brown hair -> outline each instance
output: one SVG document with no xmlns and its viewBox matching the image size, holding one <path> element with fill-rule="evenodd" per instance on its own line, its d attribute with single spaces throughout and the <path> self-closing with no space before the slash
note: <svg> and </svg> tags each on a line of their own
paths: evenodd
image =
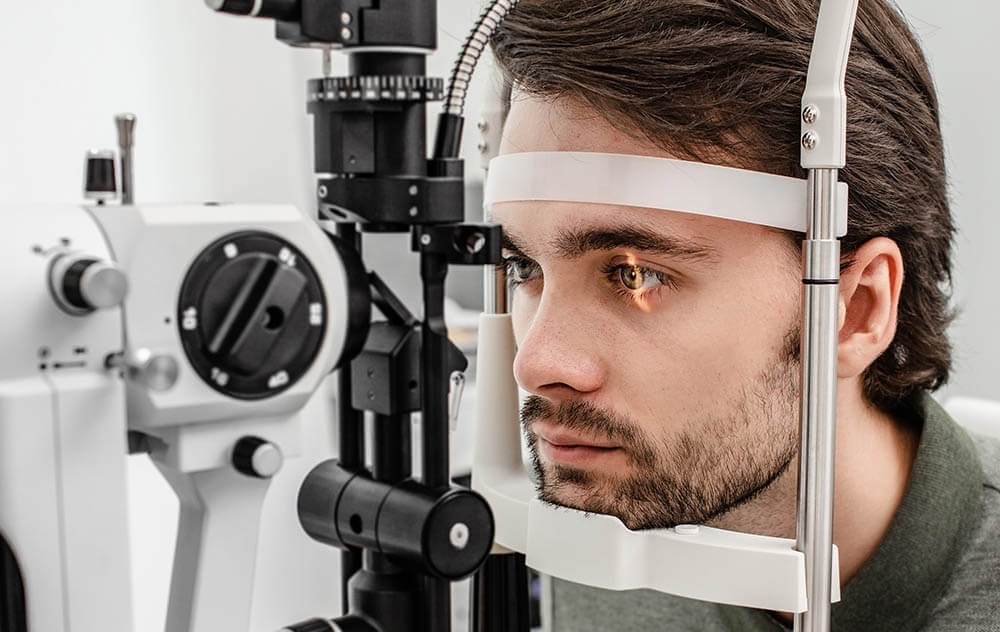
<svg viewBox="0 0 1000 632">
<path fill-rule="evenodd" d="M 551 97 L 572 97 L 590 105 L 613 124 L 680 157 L 702 160 L 723 151 L 729 164 L 797 177 L 806 175 L 799 165 L 800 124 L 798 116 L 818 10 L 819 0 L 520 0 L 493 38 L 494 52 L 508 79 L 525 92 Z M 845 261 L 865 242 L 877 236 L 888 236 L 900 246 L 905 268 L 896 335 L 890 346 L 864 374 L 864 391 L 870 402 L 890 412 L 919 389 L 936 389 L 948 379 L 952 351 L 945 332 L 950 320 L 951 247 L 954 229 L 949 210 L 937 101 L 929 71 L 918 45 L 899 12 L 882 0 L 861 1 L 847 75 L 848 115 L 848 157 L 840 178 L 850 185 L 849 230 L 842 242 Z"/>
</svg>

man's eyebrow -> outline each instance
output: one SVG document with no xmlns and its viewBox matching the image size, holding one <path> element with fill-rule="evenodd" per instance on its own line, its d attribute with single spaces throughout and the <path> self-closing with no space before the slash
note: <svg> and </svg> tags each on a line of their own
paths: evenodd
<svg viewBox="0 0 1000 632">
<path fill-rule="evenodd" d="M 520 246 L 521 239 L 504 228 L 502 231 L 502 249 L 509 251 L 516 256 L 525 257 L 525 250 Z"/>
<path fill-rule="evenodd" d="M 552 246 L 559 256 L 573 259 L 593 251 L 626 249 L 692 261 L 702 261 L 713 262 L 718 259 L 717 252 L 709 246 L 696 241 L 676 236 L 665 235 L 648 229 L 629 226 L 562 230 L 552 241 Z"/>
</svg>

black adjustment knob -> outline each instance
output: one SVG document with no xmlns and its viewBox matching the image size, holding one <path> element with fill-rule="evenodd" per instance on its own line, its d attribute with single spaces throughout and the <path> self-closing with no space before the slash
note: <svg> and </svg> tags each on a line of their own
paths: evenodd
<svg viewBox="0 0 1000 632">
<path fill-rule="evenodd" d="M 63 310 L 74 315 L 86 314 L 98 309 L 110 308 L 122 304 L 128 292 L 128 281 L 125 273 L 113 263 L 80 254 L 67 254 L 55 258 L 50 268 L 50 287 L 56 301 Z"/>
<path fill-rule="evenodd" d="M 245 232 L 224 237 L 207 248 L 192 265 L 182 286 L 178 314 L 181 336 L 187 356 L 198 375 L 213 388 L 228 395 L 244 399 L 258 399 L 275 394 L 289 387 L 309 369 L 322 344 L 327 310 L 319 279 L 307 259 L 291 244 L 276 236 L 258 232 Z"/>
<path fill-rule="evenodd" d="M 234 447 L 232 455 L 232 463 L 236 470 L 247 476 L 264 479 L 273 477 L 280 469 L 283 463 L 283 456 L 278 446 L 259 437 L 253 436 L 247 436 L 238 440 Z"/>
<path fill-rule="evenodd" d="M 100 203 L 117 198 L 117 187 L 115 161 L 115 153 L 109 150 L 91 150 L 87 152 L 85 170 L 84 195 L 86 199 L 93 199 Z"/>
</svg>

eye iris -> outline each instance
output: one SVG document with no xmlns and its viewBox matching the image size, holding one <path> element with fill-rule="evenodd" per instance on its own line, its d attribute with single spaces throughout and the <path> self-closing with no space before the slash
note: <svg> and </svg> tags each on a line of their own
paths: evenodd
<svg viewBox="0 0 1000 632">
<path fill-rule="evenodd" d="M 644 284 L 644 276 L 640 267 L 632 265 L 627 266 L 623 266 L 620 271 L 620 279 L 624 286 L 632 290 L 641 290 Z"/>
<path fill-rule="evenodd" d="M 531 269 L 530 265 L 522 261 L 518 261 L 514 263 L 515 273 L 518 278 L 524 279 L 529 277 L 531 273 Z"/>
</svg>

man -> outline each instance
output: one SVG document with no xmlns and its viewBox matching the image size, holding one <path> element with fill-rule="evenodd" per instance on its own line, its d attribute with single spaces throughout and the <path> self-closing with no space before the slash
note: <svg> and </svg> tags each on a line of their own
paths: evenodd
<svg viewBox="0 0 1000 632">
<path fill-rule="evenodd" d="M 521 411 L 543 501 L 617 516 L 631 529 L 665 528 L 688 522 L 790 539 L 795 533 L 801 297 L 800 234 L 730 220 L 628 206 L 550 202 L 512 202 L 492 208 L 506 235 L 505 263 L 513 290 L 512 314 L 518 347 L 514 376 L 530 396 Z M 881 0 L 862 0 L 848 71 L 848 160 L 840 178 L 850 185 L 849 226 L 843 248 L 838 359 L 838 413 L 834 539 L 839 548 L 842 601 L 833 608 L 834 630 L 1000 630 L 1000 442 L 967 435 L 927 395 L 946 381 L 950 365 L 948 289 L 952 234 L 936 98 L 923 56 L 900 15 Z M 815 0 L 521 0 L 495 35 L 495 55 L 514 88 L 500 152 L 579 151 L 676 158 L 799 177 L 799 106 L 819 6 Z M 715 605 L 644 591 L 611 593 L 556 579 L 552 590 L 554 630 L 781 630 L 790 627 L 791 615 Z"/>
</svg>

